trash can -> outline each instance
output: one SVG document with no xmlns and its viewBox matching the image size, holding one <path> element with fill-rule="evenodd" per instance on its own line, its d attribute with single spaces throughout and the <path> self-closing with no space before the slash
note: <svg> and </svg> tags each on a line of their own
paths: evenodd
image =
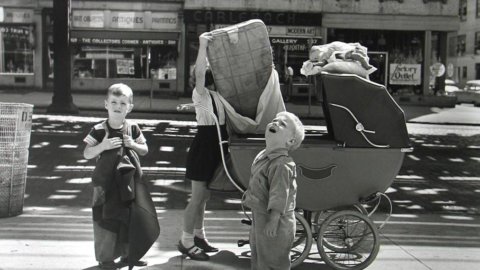
<svg viewBox="0 0 480 270">
<path fill-rule="evenodd" d="M 32 122 L 33 105 L 21 103 L 4 103 L 0 102 L 0 217 L 6 217 L 15 216 L 21 214 L 23 210 L 24 197 L 26 184 L 29 148 Z"/>
</svg>

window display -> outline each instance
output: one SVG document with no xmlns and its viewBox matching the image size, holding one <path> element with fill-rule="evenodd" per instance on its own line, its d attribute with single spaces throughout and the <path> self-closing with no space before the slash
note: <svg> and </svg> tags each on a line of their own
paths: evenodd
<svg viewBox="0 0 480 270">
<path fill-rule="evenodd" d="M 33 26 L 0 26 L 0 73 L 33 73 L 34 45 L 34 41 Z"/>
<path fill-rule="evenodd" d="M 147 79 L 151 78 L 161 80 L 171 80 L 176 79 L 176 69 L 178 56 L 176 43 L 152 46 L 140 46 L 130 47 L 107 45 L 76 45 L 75 50 L 73 64 L 73 70 L 74 78 L 128 78 Z"/>
</svg>

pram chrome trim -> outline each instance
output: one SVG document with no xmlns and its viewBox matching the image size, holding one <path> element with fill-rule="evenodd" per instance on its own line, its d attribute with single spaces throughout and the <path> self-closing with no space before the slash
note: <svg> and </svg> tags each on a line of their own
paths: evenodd
<svg viewBox="0 0 480 270">
<path fill-rule="evenodd" d="M 387 148 L 391 146 L 387 145 L 382 145 L 376 144 L 370 141 L 365 134 L 365 132 L 374 134 L 376 132 L 374 131 L 368 130 L 364 128 L 363 124 L 357 119 L 351 110 L 344 106 L 337 104 L 333 103 L 329 103 L 329 105 L 343 109 L 348 112 L 356 123 L 355 130 L 359 132 L 368 143 L 374 147 L 381 148 Z"/>
</svg>

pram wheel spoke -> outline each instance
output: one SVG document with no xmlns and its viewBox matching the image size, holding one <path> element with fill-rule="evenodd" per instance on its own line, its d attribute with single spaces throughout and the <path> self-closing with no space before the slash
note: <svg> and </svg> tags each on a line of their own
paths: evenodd
<svg viewBox="0 0 480 270">
<path fill-rule="evenodd" d="M 357 211 L 347 210 L 342 210 L 331 215 L 321 224 L 317 242 L 317 246 L 321 256 L 325 263 L 335 269 L 363 269 L 370 265 L 377 256 L 379 249 L 379 238 L 377 230 L 368 216 Z"/>
<path fill-rule="evenodd" d="M 320 230 L 320 227 L 325 220 L 330 216 L 339 211 L 344 210 L 348 210 L 357 211 L 365 215 L 369 215 L 367 211 L 361 204 L 357 204 L 353 205 L 347 206 L 321 211 L 315 213 L 312 225 L 312 229 L 314 237 L 317 243 L 317 248 L 319 249 L 318 245 L 319 243 L 318 238 Z M 337 246 L 327 241 L 329 240 L 324 238 L 322 244 L 326 246 L 329 249 L 333 251 L 341 251 L 342 247 Z"/>
<path fill-rule="evenodd" d="M 290 253 L 291 259 L 291 269 L 299 265 L 308 257 L 313 241 L 312 236 L 312 232 L 309 224 L 305 218 L 299 212 L 295 211 L 296 225 L 296 230 L 295 237 L 292 248 Z"/>
</svg>

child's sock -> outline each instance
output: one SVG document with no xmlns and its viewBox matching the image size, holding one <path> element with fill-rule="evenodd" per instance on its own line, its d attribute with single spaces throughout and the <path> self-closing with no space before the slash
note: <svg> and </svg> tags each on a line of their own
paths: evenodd
<svg viewBox="0 0 480 270">
<path fill-rule="evenodd" d="M 184 232 L 184 231 L 182 232 L 181 241 L 183 246 L 187 248 L 189 248 L 193 246 L 194 244 L 194 235 L 190 233 Z"/>
<path fill-rule="evenodd" d="M 203 228 L 199 229 L 194 229 L 194 235 L 199 238 L 204 239 L 206 238 L 205 233 L 205 229 Z"/>
</svg>

